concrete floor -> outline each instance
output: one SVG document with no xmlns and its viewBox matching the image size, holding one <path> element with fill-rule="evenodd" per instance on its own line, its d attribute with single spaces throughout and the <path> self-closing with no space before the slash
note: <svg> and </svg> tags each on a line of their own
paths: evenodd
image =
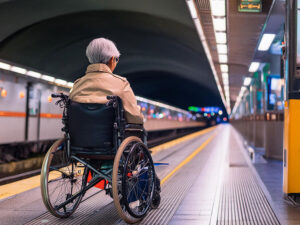
<svg viewBox="0 0 300 225">
<path fill-rule="evenodd" d="M 162 184 L 162 201 L 160 207 L 156 210 L 152 210 L 139 224 L 171 224 L 176 225 L 183 224 L 187 225 L 200 224 L 206 225 L 224 224 L 231 225 L 256 224 L 260 225 L 265 224 L 274 225 L 278 224 L 291 225 L 300 224 L 300 209 L 291 207 L 282 199 L 281 182 L 282 178 L 281 163 L 276 161 L 256 160 L 253 165 L 243 145 L 243 140 L 231 125 L 220 125 L 216 129 L 158 152 L 153 157 L 155 162 L 166 162 L 168 166 L 157 166 L 156 169 L 159 176 L 163 181 L 171 172 L 176 171 Z M 0 224 L 124 224 L 117 215 L 111 199 L 102 192 L 98 193 L 94 190 L 90 195 L 96 194 L 83 202 L 72 216 L 67 219 L 58 219 L 47 213 L 40 196 L 39 187 L 0 201 Z"/>
</svg>

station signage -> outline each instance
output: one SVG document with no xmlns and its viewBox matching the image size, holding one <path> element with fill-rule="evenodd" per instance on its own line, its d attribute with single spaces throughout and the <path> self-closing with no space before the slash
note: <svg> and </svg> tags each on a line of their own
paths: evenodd
<svg viewBox="0 0 300 225">
<path fill-rule="evenodd" d="M 196 112 L 211 113 L 218 113 L 220 109 L 219 107 L 200 107 L 190 106 L 189 105 L 188 110 L 192 112 Z"/>
<path fill-rule="evenodd" d="M 241 12 L 261 12 L 262 10 L 262 5 L 261 0 L 239 0 L 238 3 L 238 11 Z"/>
</svg>

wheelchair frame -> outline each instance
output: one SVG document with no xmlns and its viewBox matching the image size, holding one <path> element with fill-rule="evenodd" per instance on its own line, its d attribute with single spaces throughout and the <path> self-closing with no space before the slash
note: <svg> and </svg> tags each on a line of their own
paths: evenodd
<svg viewBox="0 0 300 225">
<path fill-rule="evenodd" d="M 64 107 L 62 121 L 64 126 L 61 130 L 65 132 L 61 145 L 64 142 L 67 158 L 67 160 L 71 162 L 73 160 L 82 164 L 88 169 L 84 169 L 83 179 L 87 179 L 89 171 L 93 171 L 93 176 L 89 183 L 85 182 L 84 187 L 81 187 L 81 190 L 65 201 L 55 207 L 55 210 L 59 210 L 63 208 L 68 204 L 74 201 L 75 199 L 80 198 L 77 206 L 71 213 L 64 216 L 58 215 L 54 213 L 50 206 L 50 201 L 48 193 L 48 180 L 47 180 L 50 170 L 47 166 L 49 162 L 48 161 L 51 147 L 45 158 L 41 172 L 41 187 L 44 204 L 52 214 L 58 217 L 68 217 L 75 211 L 86 191 L 93 187 L 102 180 L 106 180 L 112 187 L 112 195 L 118 195 L 118 190 L 114 189 L 112 182 L 113 182 L 113 170 L 115 167 L 115 161 L 113 169 L 108 169 L 104 172 L 99 169 L 94 168 L 89 162 L 78 156 L 72 154 L 71 147 L 68 123 L 68 105 L 70 102 L 67 95 L 61 94 L 52 94 L 52 98 L 60 98 L 56 104 L 60 105 L 63 109 Z M 124 111 L 121 99 L 117 96 L 107 96 L 108 101 L 107 106 L 112 106 L 115 112 L 115 121 L 113 125 L 113 132 L 114 152 L 117 152 L 122 143 L 126 138 L 125 131 L 130 131 L 141 132 L 143 135 L 144 143 L 146 143 L 146 133 L 142 126 L 139 129 L 135 126 L 126 125 Z M 148 210 L 141 216 L 133 214 L 132 212 L 122 214 L 122 206 L 119 205 L 118 210 L 119 216 L 124 219 L 128 223 L 134 223 L 144 217 Z M 152 175 L 153 179 L 153 186 L 151 192 L 151 201 L 154 201 L 153 195 L 158 192 L 154 190 L 157 188 L 156 178 L 154 167 L 151 156 L 145 144 L 140 143 L 144 149 L 145 153 L 149 154 L 152 165 L 154 174 Z M 158 196 L 159 200 L 158 204 L 160 203 L 160 197 L 157 195 L 155 201 L 157 201 Z M 106 192 L 111 189 L 106 189 L 106 182 L 104 188 Z M 158 205 L 152 205 L 152 208 L 157 208 Z M 113 197 L 115 203 L 115 196 Z M 136 137 L 135 140 L 139 140 Z M 160 191 L 160 186 L 158 194 Z M 124 215 L 129 214 L 131 215 Z"/>
</svg>

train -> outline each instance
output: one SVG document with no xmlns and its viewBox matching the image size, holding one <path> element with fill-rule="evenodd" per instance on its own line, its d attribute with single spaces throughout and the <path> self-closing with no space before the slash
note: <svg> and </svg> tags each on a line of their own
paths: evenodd
<svg viewBox="0 0 300 225">
<path fill-rule="evenodd" d="M 33 152 L 45 152 L 50 145 L 55 140 L 62 137 L 63 134 L 61 130 L 62 126 L 61 118 L 62 116 L 62 109 L 55 104 L 56 100 L 51 97 L 51 93 L 61 93 L 68 94 L 73 84 L 60 79 L 34 71 L 11 65 L 5 62 L 0 62 L 0 163 L 14 161 L 17 156 L 26 159 Z M 183 122 L 195 121 L 197 119 L 190 112 L 158 102 L 141 97 L 137 97 L 137 102 L 144 116 L 145 120 L 169 120 Z M 10 153 L 18 152 L 14 154 Z"/>
</svg>

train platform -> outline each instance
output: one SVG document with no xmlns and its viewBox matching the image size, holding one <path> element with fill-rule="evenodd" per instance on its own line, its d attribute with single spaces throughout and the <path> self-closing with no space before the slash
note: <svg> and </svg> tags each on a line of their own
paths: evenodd
<svg viewBox="0 0 300 225">
<path fill-rule="evenodd" d="M 174 140 L 158 146 L 151 149 L 154 161 L 162 164 L 155 167 L 162 184 L 161 203 L 158 209 L 151 211 L 139 224 L 169 224 L 176 225 L 183 224 L 191 225 L 195 224 L 220 225 L 244 225 L 271 225 L 282 224 L 293 225 L 300 224 L 300 209 L 285 202 L 282 196 L 281 179 L 282 175 L 280 162 L 266 160 L 257 152 L 251 161 L 243 140 L 236 130 L 230 125 L 219 125 Z M 39 185 L 39 175 L 12 183 L 0 186 L 0 224 L 102 224 L 124 224 L 117 214 L 111 198 L 105 195 L 104 191 L 93 188 L 86 194 L 79 207 L 71 217 L 66 219 L 59 219 L 48 213 L 42 202 Z"/>
</svg>

